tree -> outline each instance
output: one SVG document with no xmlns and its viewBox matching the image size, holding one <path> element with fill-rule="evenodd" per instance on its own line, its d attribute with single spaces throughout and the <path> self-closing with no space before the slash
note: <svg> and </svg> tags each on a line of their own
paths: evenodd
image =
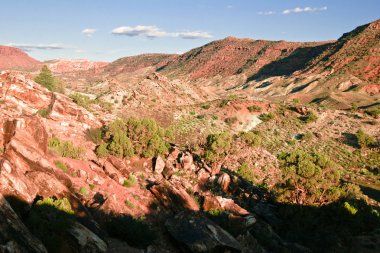
<svg viewBox="0 0 380 253">
<path fill-rule="evenodd" d="M 53 76 L 49 68 L 45 65 L 44 65 L 41 70 L 39 74 L 34 80 L 35 82 L 40 84 L 45 87 L 51 91 L 54 91 L 55 89 L 55 81 Z"/>
</svg>

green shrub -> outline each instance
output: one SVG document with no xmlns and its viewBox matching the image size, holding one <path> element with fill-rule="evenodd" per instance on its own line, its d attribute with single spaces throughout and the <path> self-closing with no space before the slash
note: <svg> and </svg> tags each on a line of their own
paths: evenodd
<svg viewBox="0 0 380 253">
<path fill-rule="evenodd" d="M 248 145 L 252 147 L 255 147 L 260 146 L 261 142 L 261 138 L 257 133 L 251 132 L 240 132 L 238 135 L 238 137 Z"/>
<path fill-rule="evenodd" d="M 47 66 L 48 65 L 44 65 L 41 70 L 39 74 L 34 80 L 36 83 L 40 84 L 46 88 L 51 91 L 54 91 L 55 89 L 55 81 L 53 76 L 50 70 Z"/>
<path fill-rule="evenodd" d="M 80 191 L 80 194 L 85 196 L 86 195 L 88 194 L 88 191 L 86 187 L 81 187 L 79 191 Z"/>
<path fill-rule="evenodd" d="M 66 165 L 60 161 L 55 161 L 55 163 L 56 167 L 60 169 L 66 173 L 68 172 L 68 169 Z"/>
<path fill-rule="evenodd" d="M 251 112 L 261 112 L 262 108 L 261 107 L 256 105 L 253 105 L 246 108 L 250 111 L 249 112 L 253 113 Z"/>
<path fill-rule="evenodd" d="M 130 208 L 134 208 L 135 207 L 134 204 L 127 199 L 125 201 L 125 205 Z"/>
<path fill-rule="evenodd" d="M 221 132 L 223 133 L 216 134 L 212 134 L 207 137 L 205 151 L 205 159 L 209 162 L 215 162 L 224 159 L 225 157 L 228 153 L 231 147 L 232 143 L 232 137 L 230 133 L 226 132 Z"/>
<path fill-rule="evenodd" d="M 230 103 L 231 102 L 237 100 L 238 96 L 237 98 L 237 95 L 229 95 L 228 98 L 222 100 L 220 104 L 219 103 L 219 107 L 223 108 L 224 107 Z"/>
<path fill-rule="evenodd" d="M 371 110 L 366 110 L 365 112 L 369 115 L 375 118 L 379 117 L 380 113 L 380 109 L 375 109 Z"/>
<path fill-rule="evenodd" d="M 98 146 L 97 147 L 95 151 L 95 152 L 98 157 L 105 157 L 109 155 L 108 148 L 107 149 L 108 144 L 104 143 L 103 143 Z"/>
<path fill-rule="evenodd" d="M 259 117 L 259 119 L 265 122 L 266 121 L 268 121 L 274 118 L 274 114 L 271 112 L 270 112 L 266 114 L 261 114 Z"/>
<path fill-rule="evenodd" d="M 202 105 L 201 108 L 206 110 L 210 108 L 210 104 L 206 103 Z"/>
<path fill-rule="evenodd" d="M 288 153 L 280 153 L 278 157 L 282 171 L 283 181 L 277 185 L 276 190 L 279 201 L 301 204 L 306 204 L 315 205 L 332 202 L 338 199 L 344 191 L 340 188 L 340 175 L 339 171 L 335 169 L 335 165 L 327 156 L 313 152 L 309 153 L 301 149 L 297 149 Z M 329 191 L 336 186 L 339 191 Z"/>
<path fill-rule="evenodd" d="M 105 129 L 105 133 L 104 138 L 108 146 L 103 145 L 99 145 L 97 151 L 98 155 L 104 156 L 108 153 L 120 157 L 129 157 L 135 154 L 145 157 L 151 157 L 167 153 L 169 145 L 164 139 L 170 137 L 170 132 L 158 126 L 155 120 L 148 119 L 144 119 L 130 118 L 125 120 L 118 119 L 109 124 Z M 106 148 L 107 152 L 104 152 Z"/>
<path fill-rule="evenodd" d="M 227 118 L 224 120 L 226 124 L 230 126 L 237 122 L 237 117 L 230 117 L 228 118 Z"/>
<path fill-rule="evenodd" d="M 240 165 L 237 170 L 237 174 L 243 178 L 249 181 L 254 183 L 254 174 L 252 168 L 251 169 L 247 163 L 244 163 Z"/>
<path fill-rule="evenodd" d="M 299 98 L 294 98 L 293 100 L 292 98 L 292 103 L 296 105 L 297 105 L 301 102 Z"/>
<path fill-rule="evenodd" d="M 49 149 L 53 151 L 59 155 L 63 157 L 66 157 L 74 159 L 80 159 L 84 153 L 84 149 L 81 147 L 77 147 L 70 141 L 62 141 L 58 138 L 57 137 L 53 137 L 48 140 L 48 145 Z"/>
<path fill-rule="evenodd" d="M 375 144 L 376 142 L 376 140 L 371 136 L 367 134 L 361 129 L 359 129 L 355 136 L 356 136 L 357 140 L 358 143 L 361 148 L 366 148 Z"/>
<path fill-rule="evenodd" d="M 94 102 L 87 96 L 83 95 L 79 93 L 75 93 L 71 95 L 70 96 L 70 97 L 73 101 L 74 102 L 80 106 L 88 110 L 90 109 L 90 105 Z"/>
<path fill-rule="evenodd" d="M 92 101 L 97 104 L 102 108 L 108 112 L 110 112 L 111 113 L 113 108 L 113 104 L 109 102 L 103 100 L 99 98 L 96 98 L 95 101 Z"/>
<path fill-rule="evenodd" d="M 216 217 L 228 214 L 226 213 L 227 212 L 222 209 L 211 209 L 207 211 L 206 210 L 206 214 L 208 214 L 210 216 Z"/>
<path fill-rule="evenodd" d="M 314 122 L 317 121 L 318 118 L 316 114 L 312 112 L 309 112 L 307 115 L 302 117 L 302 120 L 306 123 Z"/>
<path fill-rule="evenodd" d="M 135 185 L 137 183 L 137 179 L 134 175 L 130 174 L 128 177 L 128 179 L 124 180 L 123 185 L 123 186 L 127 187 L 131 187 Z"/>
<path fill-rule="evenodd" d="M 100 144 L 102 140 L 102 129 L 100 128 L 91 128 L 86 130 L 86 135 L 87 139 L 95 143 L 96 144 Z"/>
<path fill-rule="evenodd" d="M 46 118 L 50 115 L 51 111 L 49 108 L 44 108 L 46 109 L 39 109 L 37 112 L 37 114 L 44 118 Z"/>
<path fill-rule="evenodd" d="M 307 132 L 303 134 L 302 135 L 302 140 L 307 141 L 308 141 L 312 139 L 313 139 L 314 135 L 313 133 L 308 131 L 309 132 Z"/>
</svg>

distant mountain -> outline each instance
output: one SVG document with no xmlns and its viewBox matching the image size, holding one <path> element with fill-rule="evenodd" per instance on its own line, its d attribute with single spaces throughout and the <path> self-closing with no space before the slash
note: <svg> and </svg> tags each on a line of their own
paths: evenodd
<svg viewBox="0 0 380 253">
<path fill-rule="evenodd" d="M 4 46 L 0 46 L 0 70 L 11 69 L 20 69 L 25 70 L 38 69 L 42 63 L 37 60 L 32 58 L 27 54 L 20 49 L 12 47 Z"/>
<path fill-rule="evenodd" d="M 98 62 L 90 61 L 86 59 L 60 59 L 56 60 L 53 60 L 45 62 L 52 71 L 52 72 L 60 74 L 64 73 L 68 73 L 86 71 L 91 71 L 97 73 L 101 71 L 107 64 L 108 66 L 108 62 Z"/>
</svg>

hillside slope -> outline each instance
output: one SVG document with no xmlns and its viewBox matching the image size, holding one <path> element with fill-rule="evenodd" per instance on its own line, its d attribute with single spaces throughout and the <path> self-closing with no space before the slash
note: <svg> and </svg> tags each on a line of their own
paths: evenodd
<svg viewBox="0 0 380 253">
<path fill-rule="evenodd" d="M 193 49 L 186 53 L 179 56 L 160 69 L 161 72 L 172 75 L 177 76 L 188 74 L 191 79 L 210 78 L 219 75 L 224 77 L 244 73 L 249 76 L 257 72 L 266 65 L 277 60 L 288 56 L 298 48 L 307 47 L 314 47 L 328 42 L 312 43 L 277 41 L 271 41 L 247 39 L 240 39 L 232 37 L 228 37 L 224 39 L 212 42 L 201 47 Z M 300 58 L 294 64 L 298 66 L 292 67 L 296 70 L 301 65 L 298 61 L 305 61 Z"/>
<path fill-rule="evenodd" d="M 35 69 L 42 64 L 39 61 L 34 59 L 28 55 L 20 49 L 12 47 L 4 46 L 0 46 L 0 68 L 1 70 L 10 69 Z"/>
<path fill-rule="evenodd" d="M 350 32 L 346 33 L 311 62 L 310 72 L 317 72 L 326 69 L 331 71 L 331 73 L 353 75 L 364 81 L 372 83 L 379 83 L 380 79 L 380 19 L 371 23 L 360 26 Z"/>
</svg>

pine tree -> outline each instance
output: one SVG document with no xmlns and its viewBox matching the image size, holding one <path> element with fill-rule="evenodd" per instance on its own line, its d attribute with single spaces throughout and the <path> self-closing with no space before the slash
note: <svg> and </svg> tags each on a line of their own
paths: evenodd
<svg viewBox="0 0 380 253">
<path fill-rule="evenodd" d="M 44 65 L 41 70 L 39 74 L 34 80 L 36 82 L 42 85 L 51 91 L 55 91 L 54 78 L 49 68 L 45 65 Z"/>
</svg>

